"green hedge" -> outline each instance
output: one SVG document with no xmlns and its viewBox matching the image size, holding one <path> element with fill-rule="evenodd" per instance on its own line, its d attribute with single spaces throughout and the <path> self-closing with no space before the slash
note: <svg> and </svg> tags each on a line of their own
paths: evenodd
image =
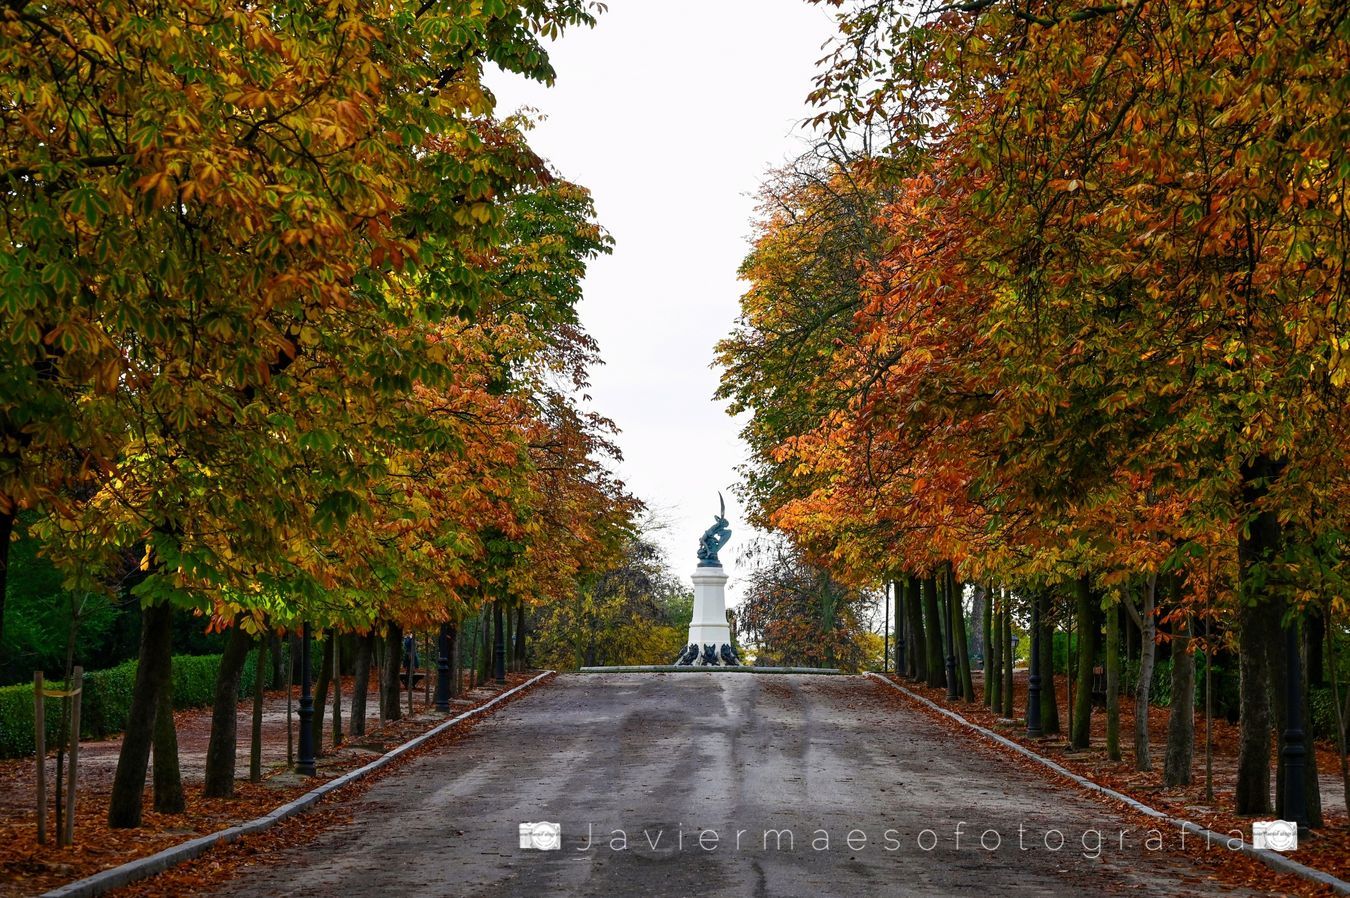
<svg viewBox="0 0 1350 898">
<path fill-rule="evenodd" d="M 1337 716 L 1331 686 L 1325 687 L 1313 687 L 1309 689 L 1309 712 L 1311 729 L 1315 737 L 1335 741 L 1338 737 Z M 1342 700 L 1346 694 L 1342 686 Z"/>
<path fill-rule="evenodd" d="M 1239 681 L 1235 659 L 1230 668 L 1217 663 L 1213 668 L 1214 678 L 1212 699 L 1215 716 L 1236 719 L 1239 703 Z M 1172 702 L 1172 658 L 1156 663 L 1150 696 L 1152 705 L 1159 707 L 1170 707 Z M 1195 660 L 1196 671 L 1195 694 L 1196 711 L 1203 713 L 1205 702 L 1206 663 L 1203 656 L 1197 656 Z M 1132 685 L 1137 680 L 1138 665 L 1132 661 L 1129 679 Z"/>
<path fill-rule="evenodd" d="M 115 667 L 85 674 L 81 707 L 81 734 L 84 739 L 102 738 L 125 729 L 131 706 L 137 662 L 130 660 Z M 34 697 L 31 683 L 0 687 L 0 757 L 10 758 L 31 755 L 34 751 Z M 212 703 L 221 655 L 173 657 L 173 705 L 179 709 L 208 706 Z M 48 746 L 53 746 L 59 734 L 61 706 L 60 699 L 48 699 L 45 720 Z M 250 653 L 241 678 L 240 697 L 251 695 L 257 653 Z M 48 681 L 48 687 L 57 689 L 64 688 L 62 683 Z"/>
</svg>

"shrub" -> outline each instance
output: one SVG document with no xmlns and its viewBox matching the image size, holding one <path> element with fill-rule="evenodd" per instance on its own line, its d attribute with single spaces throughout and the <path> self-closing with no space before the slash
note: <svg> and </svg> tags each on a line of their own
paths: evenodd
<svg viewBox="0 0 1350 898">
<path fill-rule="evenodd" d="M 209 656 L 174 656 L 172 668 L 173 692 L 173 704 L 176 709 L 182 709 L 209 705 L 213 701 L 215 683 L 221 655 Z"/>
<path fill-rule="evenodd" d="M 1333 692 L 1330 687 L 1311 687 L 1309 691 L 1309 716 L 1308 727 L 1315 738 L 1333 740 L 1338 739 L 1338 729 Z"/>
<path fill-rule="evenodd" d="M 125 730 L 132 702 L 137 662 L 130 660 L 112 668 L 85 673 L 81 709 L 81 738 L 102 738 Z M 22 757 L 34 753 L 34 704 L 33 687 L 31 683 L 0 687 L 0 758 Z M 174 656 L 172 660 L 173 704 L 178 709 L 208 706 L 213 702 L 221 655 L 202 656 Z M 45 719 L 48 746 L 54 746 L 60 730 L 60 700 L 48 698 Z M 241 674 L 240 698 L 251 695 L 257 653 L 251 653 Z M 53 689 L 65 688 L 63 683 L 48 681 L 47 686 Z"/>
<path fill-rule="evenodd" d="M 33 687 L 30 683 L 0 687 L 0 757 L 17 757 L 33 753 L 34 707 Z M 45 716 L 45 727 L 47 743 L 53 745 L 58 736 L 60 722 L 59 708 L 53 709 L 49 707 Z M 59 689 L 61 684 L 55 683 L 51 687 Z"/>
<path fill-rule="evenodd" d="M 82 736 L 86 738 L 102 738 L 124 730 L 128 719 L 133 695 L 136 670 L 136 660 L 130 660 L 111 668 L 85 674 L 81 708 L 81 724 Z"/>
</svg>

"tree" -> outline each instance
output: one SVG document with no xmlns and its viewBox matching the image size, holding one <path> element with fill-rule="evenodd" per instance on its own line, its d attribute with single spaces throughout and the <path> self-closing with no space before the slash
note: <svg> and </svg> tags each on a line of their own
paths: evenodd
<svg viewBox="0 0 1350 898">
<path fill-rule="evenodd" d="M 444 322 L 472 313 L 484 288 L 482 254 L 505 241 L 499 196 L 539 182 L 543 171 L 514 126 L 495 124 L 480 75 L 485 60 L 543 81 L 552 79 L 540 35 L 594 20 L 585 0 L 527 0 L 472 9 L 413 3 L 371 9 L 285 8 L 208 1 L 149 14 L 116 2 L 90 18 L 76 8 L 22 9 L 5 25 L 1 89 L 15 115 L 4 122 L 6 336 L 12 345 L 0 408 L 6 463 L 0 474 L 0 535 L 7 537 L 20 507 L 42 507 L 57 533 L 74 533 L 66 568 L 80 587 L 95 582 L 111 557 L 137 543 L 145 547 L 142 601 L 212 611 L 220 618 L 260 611 L 291 622 L 305 606 L 331 613 L 330 593 L 378 575 L 378 567 L 344 553 L 343 523 L 378 499 L 396 449 L 444 447 L 446 421 L 399 400 L 418 383 L 433 390 L 461 375 L 443 351 Z M 120 800 L 138 805 L 145 764 L 129 749 Z M 140 744 L 154 714 L 134 709 L 126 746 Z M 369 625 L 371 610 L 358 607 L 342 615 Z M 140 809 L 122 806 L 112 818 L 135 822 Z M 341 577 L 330 573 L 334 556 L 349 562 Z M 154 692 L 138 691 L 136 702 L 153 706 Z"/>
<path fill-rule="evenodd" d="M 1167 596 L 1164 615 L 1192 615 L 1202 596 L 1236 625 L 1244 685 L 1238 809 L 1258 813 L 1268 799 L 1270 730 L 1284 717 L 1267 699 L 1284 666 L 1275 636 L 1296 622 L 1320 583 L 1317 546 L 1343 540 L 1346 487 L 1345 233 L 1332 224 L 1345 181 L 1346 42 L 1336 5 L 1250 2 L 1211 8 L 991 2 L 904 4 L 890 1 L 840 6 L 841 35 L 817 82 L 818 122 L 839 146 L 863 132 L 858 152 L 833 160 L 825 183 L 865 170 L 879 203 L 868 221 L 886 236 L 844 266 L 796 223 L 829 203 L 799 190 L 792 215 L 768 214 L 752 258 L 742 324 L 723 348 L 724 394 L 740 397 L 756 461 L 750 494 L 764 519 L 844 576 L 862 583 L 898 566 L 923 571 L 950 559 L 963 579 L 992 580 L 1043 597 L 1079 581 L 1080 700 L 1087 699 L 1097 634 L 1094 589 L 1146 590 L 1144 608 L 1125 603 L 1145 637 L 1137 710 L 1136 765 L 1150 765 L 1146 727 L 1157 579 L 1185 585 Z M 812 308 L 823 310 L 822 339 L 801 360 L 771 354 L 784 320 Z M 1087 738 L 1091 704 L 1079 704 L 1075 740 Z M 819 299 L 832 294 L 851 298 L 838 312 Z M 783 245 L 800 247 L 794 254 L 764 255 Z"/>
<path fill-rule="evenodd" d="M 838 582 L 826 570 L 807 561 L 800 550 L 781 540 L 755 545 L 745 556 L 753 563 L 736 619 L 739 633 L 753 653 L 756 666 L 796 666 L 837 668 L 847 671 L 865 670 L 870 659 L 866 652 L 863 634 L 871 631 L 864 612 L 874 600 L 866 591 Z"/>
</svg>

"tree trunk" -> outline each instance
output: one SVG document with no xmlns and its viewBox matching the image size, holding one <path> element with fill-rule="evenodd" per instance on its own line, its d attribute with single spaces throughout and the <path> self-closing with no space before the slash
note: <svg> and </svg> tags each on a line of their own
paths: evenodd
<svg viewBox="0 0 1350 898">
<path fill-rule="evenodd" d="M 1074 747 L 1085 748 L 1090 744 L 1093 675 L 1094 669 L 1097 625 L 1095 599 L 1088 575 L 1081 575 L 1075 584 L 1077 629 L 1079 634 L 1076 686 L 1071 733 L 1071 742 Z"/>
<path fill-rule="evenodd" d="M 1350 754 L 1347 750 L 1347 722 L 1347 708 L 1342 698 L 1343 693 L 1336 653 L 1335 642 L 1329 639 L 1327 644 L 1329 676 L 1336 731 L 1336 743 L 1342 781 L 1343 800 L 1347 813 L 1350 813 Z M 1327 620 L 1331 620 L 1330 609 L 1331 599 L 1325 599 L 1324 611 Z"/>
<path fill-rule="evenodd" d="M 908 650 L 911 657 L 911 669 L 913 673 L 913 679 L 918 680 L 926 676 L 928 668 L 927 648 L 920 591 L 920 583 L 917 577 L 909 574 L 904 582 L 906 614 L 908 618 L 911 635 L 908 645 Z"/>
<path fill-rule="evenodd" d="M 240 627 L 240 620 L 236 619 L 221 659 L 216 679 L 211 728 L 206 752 L 203 794 L 207 797 L 231 797 L 234 793 L 234 782 L 237 747 L 237 720 L 240 680 L 243 668 L 253 641 Z"/>
<path fill-rule="evenodd" d="M 1173 636 L 1171 705 L 1168 728 L 1168 741 L 1163 774 L 1164 784 L 1168 786 L 1190 785 L 1194 750 L 1195 720 L 1195 655 L 1190 649 L 1191 635 L 1189 618 L 1183 618 L 1177 625 Z"/>
<path fill-rule="evenodd" d="M 1270 603 L 1253 606 L 1241 602 L 1238 609 L 1239 697 L 1239 748 L 1235 803 L 1236 813 L 1250 815 L 1269 815 L 1272 811 L 1270 795 L 1271 733 L 1274 724 L 1271 700 L 1271 673 L 1265 643 L 1270 631 L 1278 632 L 1278 615 L 1271 613 Z"/>
<path fill-rule="evenodd" d="M 135 686 L 110 798 L 108 823 L 111 828 L 133 828 L 141 825 L 143 796 L 160 694 L 170 681 L 171 671 L 163 660 L 171 655 L 171 636 L 172 608 L 167 603 L 144 608 L 141 615 L 142 626 Z"/>
<path fill-rule="evenodd" d="M 1014 716 L 1014 676 L 1015 657 L 1012 639 L 1012 593 L 1004 593 L 1003 633 L 1001 650 L 1003 663 L 1003 684 L 1001 689 L 1003 705 L 1003 717 L 1011 720 Z"/>
<path fill-rule="evenodd" d="M 1106 685 L 1106 744 L 1108 759 L 1114 761 L 1121 760 L 1119 737 L 1119 698 L 1121 663 L 1120 650 L 1120 631 L 1121 609 L 1114 605 L 1108 609 L 1106 617 L 1106 645 L 1105 649 Z"/>
<path fill-rule="evenodd" d="M 889 601 L 890 614 L 892 626 L 888 634 L 892 643 L 892 656 L 894 660 L 894 672 L 897 677 L 904 675 L 907 660 L 903 648 L 905 637 L 905 629 L 903 596 L 899 581 L 891 581 L 887 590 L 887 581 L 883 580 L 884 600 Z M 887 669 L 883 662 L 883 670 Z"/>
<path fill-rule="evenodd" d="M 925 633 L 927 638 L 926 655 L 928 664 L 927 671 L 927 685 L 935 687 L 944 687 L 946 682 L 945 661 L 942 641 L 943 635 L 937 597 L 937 585 L 935 577 L 930 575 L 922 580 L 922 589 Z"/>
<path fill-rule="evenodd" d="M 393 621 L 387 625 L 384 643 L 384 663 L 381 680 L 381 720 L 399 720 L 402 716 L 399 691 L 403 633 L 401 626 Z"/>
<path fill-rule="evenodd" d="M 417 667 L 416 635 L 415 631 L 410 635 L 405 635 L 405 642 L 403 663 L 406 674 L 405 688 L 407 701 L 407 713 L 411 717 L 414 711 L 413 700 L 413 689 L 414 677 Z"/>
<path fill-rule="evenodd" d="M 1280 525 L 1275 512 L 1262 506 L 1271 481 L 1279 476 L 1281 466 L 1264 454 L 1242 465 L 1242 503 L 1247 514 L 1246 527 L 1239 527 L 1238 551 L 1239 573 L 1239 609 L 1240 727 L 1238 767 L 1234 809 L 1240 814 L 1271 814 L 1270 789 L 1270 755 L 1272 720 L 1271 690 L 1273 673 L 1267 643 L 1280 629 L 1280 606 L 1267 584 L 1271 578 L 1266 566 L 1278 551 L 1281 542 Z"/>
<path fill-rule="evenodd" d="M 953 641 L 957 666 L 958 682 L 963 700 L 967 702 L 975 702 L 970 656 L 970 642 L 968 636 L 964 605 L 964 584 L 956 582 L 953 568 L 950 562 L 946 565 L 947 589 L 951 606 L 951 618 L 953 629 Z"/>
<path fill-rule="evenodd" d="M 157 812 L 169 814 L 184 813 L 186 806 L 180 772 L 176 731 L 173 715 L 172 650 L 171 640 L 165 640 L 159 649 L 162 654 L 161 663 L 165 673 L 158 689 L 153 737 L 152 781 L 153 785 L 153 805 Z"/>
<path fill-rule="evenodd" d="M 1041 603 L 1040 621 L 1041 625 L 1040 648 L 1041 689 L 1040 694 L 1041 727 L 1043 735 L 1052 735 L 1062 733 L 1055 684 L 1054 659 L 1054 634 L 1055 628 L 1050 616 L 1052 593 L 1047 589 L 1042 589 L 1037 594 L 1036 600 Z"/>
<path fill-rule="evenodd" d="M 464 659 L 464 650 L 465 632 L 462 619 L 455 624 L 455 634 L 451 647 L 451 697 L 458 697 L 462 694 L 464 687 L 463 679 L 465 666 Z"/>
<path fill-rule="evenodd" d="M 262 780 L 262 734 L 265 676 L 267 666 L 270 637 L 276 634 L 264 634 L 258 641 L 254 682 L 250 752 L 250 782 L 257 783 Z"/>
<path fill-rule="evenodd" d="M 983 651 L 980 655 L 980 669 L 984 675 L 984 705 L 993 709 L 998 703 L 998 690 L 993 683 L 998 681 L 990 671 L 999 671 L 998 652 L 995 647 L 994 632 L 994 590 L 988 590 L 981 586 L 975 586 L 975 601 L 984 625 L 981 629 L 980 640 L 983 645 Z"/>
<path fill-rule="evenodd" d="M 499 598 L 492 603 L 493 625 L 493 677 L 497 683 L 502 684 L 506 682 L 505 652 L 507 639 L 504 627 L 503 600 Z"/>
<path fill-rule="evenodd" d="M 333 631 L 331 635 L 333 650 L 331 662 L 332 670 L 333 700 L 333 744 L 336 749 L 342 744 L 343 736 L 341 690 L 341 665 L 342 651 L 340 643 L 341 635 Z"/>
<path fill-rule="evenodd" d="M 1157 574 L 1150 574 L 1144 589 L 1142 608 L 1140 614 L 1140 664 L 1135 699 L 1135 770 L 1147 771 L 1152 769 L 1148 721 L 1151 693 L 1151 683 L 1156 652 L 1154 609 L 1156 600 Z"/>
<path fill-rule="evenodd" d="M 351 713 L 350 727 L 352 736 L 357 737 L 365 735 L 366 706 L 370 679 L 370 671 L 375 637 L 373 631 L 357 637 L 354 665 L 354 684 L 350 715 Z"/>
<path fill-rule="evenodd" d="M 997 716 L 1002 710 L 1003 646 L 1003 624 L 1002 617 L 1005 612 L 1004 603 L 998 591 L 991 588 L 987 598 L 988 607 L 987 638 L 988 654 L 984 665 L 987 704 Z"/>
<path fill-rule="evenodd" d="M 329 628 L 325 633 L 323 652 L 319 664 L 318 676 L 314 685 L 313 695 L 312 742 L 316 756 L 322 753 L 324 726 L 328 701 L 328 692 L 332 678 L 335 640 L 337 635 Z"/>
<path fill-rule="evenodd" d="M 491 612 L 490 606 L 485 606 L 480 616 L 480 637 L 478 665 L 478 680 L 480 684 L 487 682 L 492 674 L 492 649 Z M 588 653 L 587 666 L 598 666 L 598 659 L 594 656 L 597 648 L 593 632 L 588 643 Z"/>
<path fill-rule="evenodd" d="M 525 604 L 523 599 L 517 603 L 516 614 L 515 640 L 516 646 L 516 671 L 523 672 L 526 668 L 526 625 Z"/>
<path fill-rule="evenodd" d="M 8 563 L 11 542 L 16 516 L 12 513 L 0 513 L 0 645 L 3 645 L 5 601 L 7 593 L 7 585 Z"/>
</svg>

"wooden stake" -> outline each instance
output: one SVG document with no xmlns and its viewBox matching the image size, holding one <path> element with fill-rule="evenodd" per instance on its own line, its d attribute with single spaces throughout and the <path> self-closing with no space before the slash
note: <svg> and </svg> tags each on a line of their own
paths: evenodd
<svg viewBox="0 0 1350 898">
<path fill-rule="evenodd" d="M 37 843 L 46 844 L 47 814 L 47 805 L 45 759 L 46 755 L 45 734 L 44 674 L 38 670 L 34 674 L 35 736 L 37 787 Z"/>
<path fill-rule="evenodd" d="M 67 803 L 65 825 L 65 845 L 72 846 L 76 803 L 77 770 L 80 733 L 80 722 L 83 670 L 81 666 L 74 666 L 70 690 L 72 694 L 70 735 L 69 770 L 67 781 Z"/>
</svg>

